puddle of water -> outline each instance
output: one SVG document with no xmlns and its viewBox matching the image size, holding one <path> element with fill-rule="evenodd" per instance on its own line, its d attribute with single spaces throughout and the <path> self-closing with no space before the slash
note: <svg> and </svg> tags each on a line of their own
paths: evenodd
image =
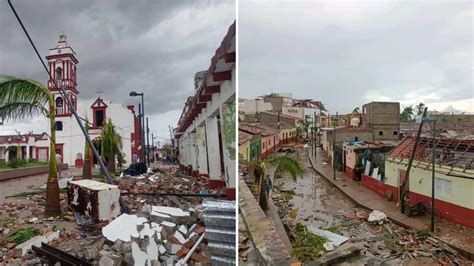
<svg viewBox="0 0 474 266">
<path fill-rule="evenodd" d="M 294 180 L 291 177 L 285 176 L 276 180 L 275 185 L 284 190 L 292 190 L 295 194 L 290 201 L 294 208 L 298 209 L 297 215 L 296 219 L 307 225 L 319 228 L 326 228 L 342 222 L 335 213 L 340 214 L 351 212 L 355 205 L 338 190 L 330 184 L 321 176 L 316 173 L 312 168 L 308 168 L 309 164 L 306 157 L 300 154 L 300 158 L 307 170 L 305 175 Z"/>
</svg>

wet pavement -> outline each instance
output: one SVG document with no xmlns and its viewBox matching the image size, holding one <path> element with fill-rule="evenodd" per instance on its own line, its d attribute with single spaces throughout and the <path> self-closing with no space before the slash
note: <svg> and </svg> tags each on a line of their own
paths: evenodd
<svg viewBox="0 0 474 266">
<path fill-rule="evenodd" d="M 448 247 L 433 240 L 434 244 L 417 238 L 417 231 L 406 229 L 387 220 L 383 225 L 373 225 L 366 220 L 370 211 L 358 206 L 350 199 L 323 177 L 317 174 L 310 165 L 308 156 L 304 150 L 298 149 L 298 156 L 307 170 L 306 176 L 293 180 L 290 176 L 274 179 L 274 187 L 273 200 L 278 208 L 281 219 L 286 228 L 291 228 L 296 222 L 300 222 L 307 226 L 328 230 L 350 238 L 348 242 L 336 248 L 336 251 L 351 245 L 358 245 L 363 247 L 361 253 L 343 261 L 342 265 L 358 265 L 362 264 L 377 265 L 405 265 L 442 263 L 447 258 L 457 261 L 470 263 L 454 252 Z M 358 215 L 365 217 L 361 219 Z"/>
</svg>

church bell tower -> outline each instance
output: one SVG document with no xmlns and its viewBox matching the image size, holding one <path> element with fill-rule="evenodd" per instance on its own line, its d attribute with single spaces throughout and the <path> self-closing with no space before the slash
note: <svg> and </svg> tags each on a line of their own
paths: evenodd
<svg viewBox="0 0 474 266">
<path fill-rule="evenodd" d="M 57 45 L 55 48 L 51 48 L 48 56 L 46 56 L 51 77 L 48 81 L 48 89 L 54 94 L 56 110 L 56 117 L 72 117 L 72 112 L 66 104 L 64 99 L 56 85 L 63 88 L 75 111 L 77 107 L 77 94 L 78 96 L 76 77 L 76 66 L 78 63 L 75 52 L 66 41 L 66 34 L 61 34 Z M 56 80 L 55 84 L 52 79 Z"/>
</svg>

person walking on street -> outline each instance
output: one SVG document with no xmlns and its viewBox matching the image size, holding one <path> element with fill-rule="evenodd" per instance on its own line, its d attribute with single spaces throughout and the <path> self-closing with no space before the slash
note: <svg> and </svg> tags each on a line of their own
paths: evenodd
<svg viewBox="0 0 474 266">
<path fill-rule="evenodd" d="M 61 154 L 57 153 L 56 152 L 56 157 L 55 155 L 56 160 L 58 175 L 58 179 L 61 178 L 62 164 L 63 159 L 62 158 Z"/>
<path fill-rule="evenodd" d="M 269 175 L 268 174 L 265 180 L 265 186 L 266 196 L 268 199 L 269 195 L 270 190 L 271 192 L 272 186 L 272 182 Z"/>
</svg>

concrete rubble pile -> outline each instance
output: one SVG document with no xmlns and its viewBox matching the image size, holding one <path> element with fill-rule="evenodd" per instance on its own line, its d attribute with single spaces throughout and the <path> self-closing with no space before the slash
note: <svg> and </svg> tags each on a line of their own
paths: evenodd
<svg viewBox="0 0 474 266">
<path fill-rule="evenodd" d="M 162 206 L 157 206 L 145 205 L 142 211 L 135 215 L 123 214 L 102 228 L 102 234 L 107 239 L 106 243 L 100 253 L 99 265 L 119 265 L 124 262 L 127 265 L 160 265 L 164 263 L 168 265 L 172 265 L 177 264 L 180 260 L 190 253 L 190 250 L 195 247 L 187 263 L 208 263 L 209 259 L 204 248 L 204 242 L 198 243 L 199 239 L 203 236 L 205 229 L 198 217 L 200 212 L 199 210 L 192 208 L 184 209 Z"/>
<path fill-rule="evenodd" d="M 0 265 L 36 265 L 47 262 L 47 258 L 39 257 L 26 245 L 32 244 L 39 245 L 34 241 L 47 242 L 52 246 L 78 258 L 96 265 L 154 265 L 169 264 L 196 265 L 210 263 L 212 253 L 209 249 L 204 216 L 202 194 L 217 194 L 223 192 L 207 189 L 207 179 L 194 178 L 176 171 L 173 166 L 166 169 L 156 169 L 134 176 L 124 175 L 120 178 L 115 179 L 115 185 L 106 184 L 104 180 L 67 180 L 67 194 L 61 193 L 61 205 L 63 216 L 44 218 L 45 193 L 19 197 L 14 200 L 8 200 L 0 205 Z M 6 239 L 24 227 L 38 228 L 39 234 L 23 244 L 17 245 Z M 121 213 L 118 201 L 120 195 L 130 209 L 130 214 Z M 178 194 L 193 194 L 194 196 L 182 196 Z M 233 219 L 235 231 L 235 206 Z"/>
<path fill-rule="evenodd" d="M 302 220 L 314 234 L 326 237 L 331 243 L 331 236 L 336 236 L 346 242 L 341 245 L 335 245 L 325 246 L 327 253 L 320 253 L 319 262 L 326 262 L 329 258 L 333 264 L 339 259 L 362 254 L 365 258 L 359 258 L 358 262 L 378 265 L 386 263 L 393 265 L 399 264 L 409 261 L 416 261 L 416 263 L 435 263 L 445 265 L 467 265 L 471 262 L 427 230 L 416 231 L 418 230 L 404 228 L 391 222 L 383 212 L 377 211 L 369 212 L 357 206 L 350 210 L 343 210 L 333 213 L 321 213 L 322 218 L 312 215 Z M 285 227 L 290 235 L 297 221 L 296 216 L 297 210 L 293 205 L 287 191 L 275 189 L 272 197 Z M 327 225 L 320 228 L 312 228 L 310 224 L 320 221 Z M 353 251 L 352 254 L 347 255 L 347 250 Z"/>
</svg>

